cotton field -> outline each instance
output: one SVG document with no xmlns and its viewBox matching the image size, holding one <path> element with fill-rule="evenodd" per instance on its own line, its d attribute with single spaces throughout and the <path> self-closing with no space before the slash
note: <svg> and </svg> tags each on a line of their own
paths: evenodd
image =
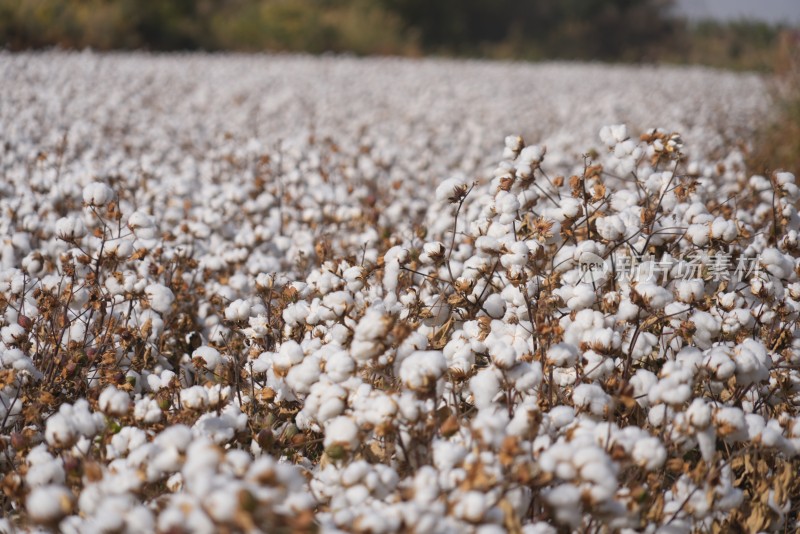
<svg viewBox="0 0 800 534">
<path fill-rule="evenodd" d="M 798 527 L 800 450 L 800 188 L 791 168 L 763 176 L 748 174 L 743 160 L 753 129 L 772 109 L 762 78 L 701 69 L 288 56 L 47 54 L 0 54 L 0 421 L 1 531 L 120 532 L 474 532 L 478 533 L 795 531 Z"/>
</svg>

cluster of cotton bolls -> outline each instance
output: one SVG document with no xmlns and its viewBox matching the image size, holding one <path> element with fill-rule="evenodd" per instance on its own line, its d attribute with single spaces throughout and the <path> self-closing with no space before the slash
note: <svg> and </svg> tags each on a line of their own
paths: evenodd
<svg viewBox="0 0 800 534">
<path fill-rule="evenodd" d="M 0 227 L 3 237 L 0 276 L 0 529 L 39 528 L 71 532 L 216 531 L 499 532 L 617 531 L 624 532 L 758 531 L 797 528 L 800 407 L 800 189 L 792 172 L 748 176 L 741 151 L 724 137 L 743 132 L 764 101 L 758 79 L 696 70 L 668 70 L 685 82 L 667 90 L 661 70 L 615 68 L 608 84 L 622 76 L 630 110 L 623 118 L 611 93 L 588 99 L 573 79 L 605 75 L 605 67 L 274 57 L 187 57 L 0 54 L 8 92 L 0 102 L 0 127 L 8 134 L 0 150 Z M 539 110 L 528 109 L 541 84 L 578 87 Z M 536 118 L 542 143 L 529 144 L 526 114 Z M 413 102 L 406 95 L 421 83 L 430 89 Z"/>
</svg>

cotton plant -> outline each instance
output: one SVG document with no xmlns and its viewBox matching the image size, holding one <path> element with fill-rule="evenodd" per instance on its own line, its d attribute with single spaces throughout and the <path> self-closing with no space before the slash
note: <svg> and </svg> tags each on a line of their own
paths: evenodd
<svg viewBox="0 0 800 534">
<path fill-rule="evenodd" d="M 2 528 L 84 531 L 223 530 L 505 532 L 770 530 L 795 528 L 800 422 L 798 232 L 798 187 L 791 171 L 749 176 L 740 150 L 707 124 L 725 118 L 732 132 L 747 128 L 761 108 L 759 79 L 719 73 L 597 72 L 610 86 L 674 103 L 655 111 L 631 98 L 628 125 L 616 124 L 609 92 L 556 97 L 553 116 L 507 89 L 528 79 L 561 89 L 580 66 L 535 67 L 485 64 L 449 66 L 476 83 L 456 86 L 439 64 L 296 57 L 230 58 L 212 68 L 229 80 L 212 88 L 198 75 L 208 58 L 48 54 L 3 57 L 11 106 L 0 107 L 0 122 L 10 126 L 2 152 L 0 275 L 0 466 L 4 491 Z M 412 102 L 405 96 L 421 82 L 457 90 L 456 109 L 425 93 Z M 723 117 L 702 102 L 709 83 L 727 107 Z M 540 137 L 501 134 L 529 130 L 525 117 L 536 117 Z M 253 96 L 265 73 L 275 74 L 265 95 Z M 331 75 L 327 84 L 314 83 L 322 66 Z M 33 85 L 29 80 L 46 75 L 54 83 Z M 307 94 L 302 106 L 290 95 Z"/>
</svg>

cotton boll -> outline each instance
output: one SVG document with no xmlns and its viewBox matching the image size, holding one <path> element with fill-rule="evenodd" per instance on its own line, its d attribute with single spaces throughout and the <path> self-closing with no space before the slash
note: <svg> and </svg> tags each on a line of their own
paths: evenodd
<svg viewBox="0 0 800 534">
<path fill-rule="evenodd" d="M 166 313 L 170 310 L 175 298 L 173 292 L 167 287 L 161 284 L 150 284 L 145 289 L 145 293 L 147 297 L 150 307 L 154 310 L 160 313 Z"/>
<path fill-rule="evenodd" d="M 489 506 L 485 494 L 477 491 L 469 491 L 459 497 L 454 506 L 453 511 L 455 515 L 473 523 L 480 522 Z"/>
<path fill-rule="evenodd" d="M 747 439 L 747 426 L 744 414 L 741 409 L 733 407 L 721 407 L 714 414 L 714 421 L 719 435 L 730 441 L 743 441 Z"/>
<path fill-rule="evenodd" d="M 475 406 L 481 409 L 491 406 L 494 398 L 500 391 L 500 378 L 496 369 L 489 368 L 484 368 L 471 378 L 469 384 L 469 388 L 472 395 Z"/>
<path fill-rule="evenodd" d="M 148 424 L 152 424 L 160 422 L 162 419 L 162 412 L 157 400 L 146 397 L 136 401 L 134 408 L 134 416 L 136 420 Z"/>
<path fill-rule="evenodd" d="M 689 280 L 679 280 L 675 282 L 675 292 L 677 297 L 681 302 L 688 303 L 692 303 L 700 300 L 704 293 L 704 282 L 700 279 L 693 279 Z"/>
<path fill-rule="evenodd" d="M 350 378 L 354 373 L 356 366 L 354 360 L 344 351 L 337 351 L 332 354 L 325 360 L 324 367 L 325 373 L 334 382 L 342 382 Z"/>
<path fill-rule="evenodd" d="M 83 200 L 86 205 L 96 207 L 104 206 L 114 198 L 114 193 L 112 189 L 105 184 L 98 182 L 94 182 L 84 187 L 83 192 Z"/>
<path fill-rule="evenodd" d="M 645 408 L 649 407 L 650 403 L 648 397 L 648 392 L 657 384 L 658 380 L 655 374 L 648 370 L 644 369 L 638 369 L 631 378 L 630 383 L 634 389 L 634 397 L 639 405 Z"/>
<path fill-rule="evenodd" d="M 667 456 L 666 450 L 660 440 L 654 437 L 647 438 L 636 440 L 632 453 L 633 460 L 643 466 L 646 470 L 651 471 L 661 468 L 665 461 Z"/>
<path fill-rule="evenodd" d="M 447 363 L 442 351 L 418 351 L 413 353 L 401 362 L 399 377 L 401 381 L 411 390 L 423 392 L 429 391 L 435 386 L 437 381 L 445 372 L 447 368 Z"/>
<path fill-rule="evenodd" d="M 110 385 L 100 394 L 98 402 L 101 411 L 108 415 L 124 415 L 128 412 L 130 405 L 130 397 L 125 391 L 117 390 L 114 386 Z"/>
<path fill-rule="evenodd" d="M 573 391 L 572 398 L 573 402 L 576 407 L 585 409 L 594 415 L 603 417 L 610 408 L 612 401 L 611 397 L 599 386 L 595 384 L 579 384 Z"/>
<path fill-rule="evenodd" d="M 558 343 L 550 347 L 547 352 L 547 360 L 549 364 L 560 367 L 573 366 L 577 359 L 578 353 L 577 349 L 574 345 L 566 343 Z"/>
<path fill-rule="evenodd" d="M 278 370 L 285 372 L 294 365 L 298 364 L 303 360 L 304 356 L 303 350 L 297 342 L 292 340 L 286 340 L 281 346 L 277 354 L 273 355 L 273 367 Z"/>
<path fill-rule="evenodd" d="M 505 315 L 506 309 L 506 305 L 502 296 L 496 293 L 493 293 L 486 298 L 483 304 L 483 308 L 489 316 L 494 319 L 500 319 Z"/>
<path fill-rule="evenodd" d="M 82 219 L 75 217 L 62 217 L 56 222 L 55 233 L 58 238 L 67 241 L 71 241 L 79 239 L 83 237 L 87 234 L 87 229 Z"/>
<path fill-rule="evenodd" d="M 450 202 L 450 199 L 457 195 L 461 191 L 466 191 L 466 180 L 461 176 L 456 176 L 443 180 L 435 191 L 435 197 L 438 202 Z"/>
<path fill-rule="evenodd" d="M 636 283 L 635 290 L 642 298 L 646 306 L 647 306 L 653 309 L 662 309 L 672 301 L 672 294 L 666 289 L 654 283 L 645 282 L 637 284 Z"/>
<path fill-rule="evenodd" d="M 192 358 L 201 358 L 205 363 L 205 367 L 210 371 L 214 371 L 222 361 L 222 357 L 218 351 L 212 347 L 208 346 L 200 346 L 192 352 Z"/>
<path fill-rule="evenodd" d="M 553 507 L 556 520 L 573 528 L 577 528 L 581 521 L 581 508 L 580 504 L 581 492 L 574 484 L 561 484 L 550 490 L 545 493 L 545 499 L 548 504 Z"/>
<path fill-rule="evenodd" d="M 748 385 L 757 382 L 761 382 L 769 379 L 769 367 L 771 362 L 767 355 L 766 349 L 758 340 L 748 339 L 735 348 L 733 352 L 733 359 L 736 365 L 736 372 L 737 383 L 744 385 Z"/>
<path fill-rule="evenodd" d="M 318 357 L 309 357 L 299 364 L 291 368 L 288 372 L 285 379 L 287 384 L 297 393 L 308 393 L 311 387 L 319 378 L 321 373 L 320 366 L 320 362 Z"/>
<path fill-rule="evenodd" d="M 194 386 L 180 391 L 180 400 L 182 405 L 190 409 L 194 409 L 198 410 L 207 407 L 209 403 L 208 391 L 202 386 Z"/>
<path fill-rule="evenodd" d="M 758 259 L 759 263 L 767 272 L 780 279 L 787 279 L 794 273 L 794 265 L 793 261 L 782 253 L 776 248 L 767 248 L 760 254 Z"/>
<path fill-rule="evenodd" d="M 26 499 L 26 508 L 31 521 L 38 524 L 52 524 L 72 512 L 72 494 L 66 487 L 59 485 L 48 485 L 50 486 L 37 487 L 33 489 Z"/>
<path fill-rule="evenodd" d="M 358 444 L 358 427 L 351 418 L 344 416 L 339 416 L 327 421 L 325 428 L 325 434 L 324 443 L 325 449 L 334 445 L 340 445 L 349 450 L 355 450 Z"/>
<path fill-rule="evenodd" d="M 47 419 L 45 433 L 45 438 L 48 444 L 53 447 L 67 447 L 73 444 L 77 436 L 77 432 L 71 425 L 69 419 L 59 412 L 57 412 Z"/>
<path fill-rule="evenodd" d="M 237 299 L 227 306 L 225 310 L 225 318 L 230 321 L 244 321 L 248 319 L 250 315 L 251 309 L 250 303 L 246 300 L 241 299 Z"/>
</svg>

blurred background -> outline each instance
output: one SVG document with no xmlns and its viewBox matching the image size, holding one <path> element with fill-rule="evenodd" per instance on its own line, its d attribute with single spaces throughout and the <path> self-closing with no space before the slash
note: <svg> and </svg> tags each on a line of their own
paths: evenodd
<svg viewBox="0 0 800 534">
<path fill-rule="evenodd" d="M 781 66 L 800 25 L 800 0 L 218 0 L 0 0 L 0 46 L 15 50 L 57 46 L 72 49 L 140 49 L 158 51 L 284 51 L 318 53 L 331 52 L 364 55 L 447 56 L 531 60 L 555 59 L 702 64 L 734 69 L 770 71 Z"/>
</svg>

